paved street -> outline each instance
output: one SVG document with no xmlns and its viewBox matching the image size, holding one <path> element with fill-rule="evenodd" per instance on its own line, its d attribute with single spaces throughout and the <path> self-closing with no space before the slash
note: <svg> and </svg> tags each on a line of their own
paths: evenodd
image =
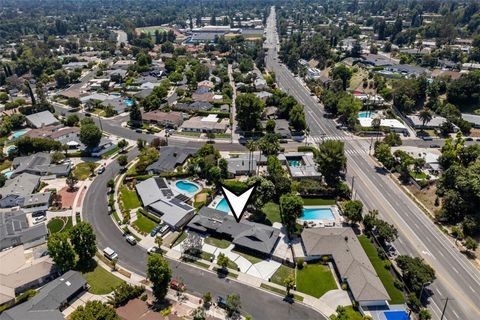
<svg viewBox="0 0 480 320">
<path fill-rule="evenodd" d="M 429 307 L 433 314 L 434 319 L 440 319 L 445 298 L 455 299 L 449 301 L 444 318 L 449 320 L 460 319 L 468 319 L 475 320 L 480 319 L 480 273 L 465 256 L 456 250 L 453 244 L 396 184 L 387 176 L 381 173 L 382 171 L 368 154 L 369 144 L 368 140 L 356 140 L 346 138 L 346 133 L 336 129 L 333 121 L 323 117 L 324 113 L 322 107 L 302 84 L 277 58 L 275 18 L 274 8 L 268 20 L 266 46 L 268 50 L 266 61 L 268 69 L 275 72 L 277 81 L 282 89 L 292 95 L 305 106 L 305 112 L 311 135 L 319 142 L 325 137 L 344 141 L 348 160 L 348 182 L 354 177 L 354 187 L 355 193 L 364 203 L 368 209 L 378 209 L 382 218 L 394 224 L 399 230 L 398 250 L 403 254 L 422 257 L 436 270 L 437 280 L 429 287 L 431 296 Z"/>
</svg>

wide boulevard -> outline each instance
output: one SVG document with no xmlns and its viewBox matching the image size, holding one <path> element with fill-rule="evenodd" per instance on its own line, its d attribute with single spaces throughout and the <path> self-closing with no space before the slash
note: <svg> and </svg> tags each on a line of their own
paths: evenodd
<svg viewBox="0 0 480 320">
<path fill-rule="evenodd" d="M 432 312 L 434 319 L 440 319 L 443 307 L 447 298 L 449 299 L 443 319 L 480 320 L 480 272 L 467 258 L 456 249 L 454 245 L 425 214 L 401 189 L 369 155 L 370 141 L 357 139 L 349 134 L 337 129 L 333 121 L 324 117 L 323 107 L 311 94 L 301 81 L 297 78 L 279 61 L 278 54 L 279 49 L 274 6 L 267 22 L 265 46 L 267 50 L 266 64 L 268 70 L 275 72 L 277 82 L 283 90 L 289 93 L 304 105 L 307 120 L 311 135 L 316 141 L 320 142 L 325 139 L 341 140 L 345 142 L 345 148 L 348 160 L 347 175 L 349 183 L 353 185 L 355 197 L 362 200 L 367 209 L 377 209 L 383 219 L 395 225 L 399 231 L 399 238 L 396 242 L 396 246 L 401 254 L 421 257 L 435 269 L 437 280 L 429 286 L 426 292 L 429 296 L 429 308 Z"/>
</svg>

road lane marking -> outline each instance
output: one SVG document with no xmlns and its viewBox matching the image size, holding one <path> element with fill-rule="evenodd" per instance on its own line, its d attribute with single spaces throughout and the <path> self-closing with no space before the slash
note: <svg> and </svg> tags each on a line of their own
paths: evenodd
<svg viewBox="0 0 480 320">
<path fill-rule="evenodd" d="M 458 275 L 459 273 L 459 272 L 455 267 L 451 266 L 452 270 L 454 270 Z"/>
</svg>

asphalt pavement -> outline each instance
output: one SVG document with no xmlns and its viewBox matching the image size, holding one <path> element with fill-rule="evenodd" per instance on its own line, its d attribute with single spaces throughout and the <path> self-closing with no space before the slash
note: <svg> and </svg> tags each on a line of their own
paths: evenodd
<svg viewBox="0 0 480 320">
<path fill-rule="evenodd" d="M 311 136 L 319 142 L 326 139 L 340 140 L 345 142 L 345 147 L 348 161 L 347 170 L 347 180 L 353 187 L 355 196 L 363 201 L 367 209 L 379 209 L 381 218 L 395 225 L 399 231 L 399 238 L 396 242 L 397 248 L 401 254 L 421 257 L 436 270 L 437 280 L 427 287 L 426 294 L 430 296 L 429 300 L 429 308 L 432 312 L 434 319 L 440 319 L 446 298 L 450 298 L 443 319 L 453 320 L 457 319 L 466 320 L 480 320 L 480 273 L 473 263 L 457 250 L 451 240 L 447 238 L 426 215 L 376 163 L 369 154 L 369 140 L 354 139 L 345 132 L 337 129 L 333 121 L 324 117 L 323 107 L 310 93 L 303 83 L 290 72 L 284 65 L 279 62 L 277 55 L 278 51 L 274 8 L 267 22 L 267 39 L 264 45 L 267 49 L 266 64 L 268 70 L 273 70 L 280 88 L 292 95 L 304 106 Z M 411 143 L 431 143 L 418 141 Z"/>
</svg>

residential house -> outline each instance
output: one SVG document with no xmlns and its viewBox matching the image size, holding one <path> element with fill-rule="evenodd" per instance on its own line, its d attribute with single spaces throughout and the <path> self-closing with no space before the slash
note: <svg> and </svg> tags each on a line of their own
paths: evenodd
<svg viewBox="0 0 480 320">
<path fill-rule="evenodd" d="M 462 113 L 461 115 L 463 120 L 464 120 L 470 123 L 475 128 L 480 128 L 480 116 L 478 115 Z"/>
<path fill-rule="evenodd" d="M 137 192 L 145 208 L 150 212 L 158 216 L 173 229 L 177 230 L 183 226 L 193 217 L 195 210 L 193 207 L 186 203 L 192 195 L 191 194 L 187 195 L 182 193 L 177 189 L 170 186 L 165 178 L 157 176 L 148 179 L 137 184 L 136 187 Z"/>
<path fill-rule="evenodd" d="M 174 146 L 166 146 L 161 148 L 160 156 L 158 160 L 147 167 L 146 170 L 149 174 L 159 174 L 163 172 L 174 172 L 178 166 L 184 165 L 187 159 L 192 156 L 195 155 L 199 148 L 184 147 Z"/>
<path fill-rule="evenodd" d="M 394 64 L 390 59 L 384 56 L 376 54 L 363 54 L 361 58 L 360 63 L 366 65 L 366 66 L 379 67 L 383 67 L 390 66 Z"/>
<path fill-rule="evenodd" d="M 19 157 L 15 158 L 12 163 L 13 170 L 12 177 L 14 177 L 20 174 L 25 173 L 36 174 L 34 175 L 42 176 L 53 175 L 57 177 L 64 177 L 69 175 L 72 166 L 71 162 L 65 162 L 60 164 L 56 164 L 52 163 L 52 154 L 44 152 L 40 152 L 29 156 Z"/>
<path fill-rule="evenodd" d="M 183 124 L 183 117 L 181 112 L 164 112 L 157 110 L 153 110 L 155 111 L 151 111 L 143 113 L 142 118 L 143 122 L 159 125 L 163 127 L 172 128 L 176 129 Z"/>
<path fill-rule="evenodd" d="M 208 102 L 199 101 L 195 101 L 195 102 L 188 104 L 182 103 L 178 103 L 174 105 L 174 108 L 179 110 L 192 111 L 207 111 L 213 108 L 212 104 Z"/>
<path fill-rule="evenodd" d="M 290 130 L 290 126 L 288 121 L 284 119 L 276 119 L 275 122 L 275 127 L 274 131 L 280 138 L 285 139 L 291 139 L 292 137 L 291 131 Z"/>
<path fill-rule="evenodd" d="M 407 134 L 408 130 L 406 126 L 398 120 L 396 119 L 380 119 L 380 127 L 387 128 L 392 132 L 403 133 Z M 371 118 L 363 118 L 359 117 L 358 120 L 361 126 L 365 128 L 371 128 L 372 126 L 373 119 Z"/>
<path fill-rule="evenodd" d="M 28 115 L 26 117 L 27 124 L 33 128 L 41 128 L 47 126 L 54 125 L 59 123 L 59 120 L 55 118 L 55 116 L 49 111 L 44 111 L 40 112 Z"/>
<path fill-rule="evenodd" d="M 0 252 L 0 261 L 2 261 L 2 268 L 0 268 L 0 305 L 15 301 L 15 296 L 29 289 L 37 288 L 54 279 L 57 275 L 57 269 L 52 259 L 47 255 L 38 256 L 30 250 L 25 250 L 23 244 L 22 245 Z"/>
<path fill-rule="evenodd" d="M 26 249 L 45 243 L 48 235 L 48 231 L 45 224 L 41 223 L 30 227 L 25 212 L 21 210 L 16 209 L 12 210 L 0 210 L 0 251 L 1 251 L 7 248 L 18 246 L 23 244 Z"/>
<path fill-rule="evenodd" d="M 256 92 L 255 94 L 257 97 L 258 98 L 264 101 L 266 101 L 269 97 L 273 96 L 273 94 L 269 92 L 265 91 L 260 91 L 262 92 Z"/>
<path fill-rule="evenodd" d="M 306 178 L 311 179 L 321 179 L 322 175 L 318 170 L 317 165 L 315 161 L 313 153 L 297 152 L 288 152 L 288 153 L 279 154 L 278 158 L 282 164 L 286 165 L 289 173 L 292 178 L 297 180 Z"/>
<path fill-rule="evenodd" d="M 231 216 L 222 211 L 207 207 L 200 208 L 200 210 L 187 225 L 189 229 L 203 233 L 213 234 L 219 237 L 227 239 L 232 241 L 236 248 L 256 255 L 269 257 L 273 252 L 279 240 L 280 230 L 274 228 L 269 226 L 244 220 L 237 223 L 233 216 Z"/>
<path fill-rule="evenodd" d="M 202 93 L 193 93 L 192 96 L 192 100 L 196 101 L 197 102 L 208 102 L 213 101 L 214 97 L 214 93 L 210 92 L 203 92 L 202 90 Z"/>
<path fill-rule="evenodd" d="M 237 158 L 230 158 L 226 159 L 227 163 L 227 168 L 228 174 L 232 177 L 248 175 L 252 173 L 255 173 L 257 169 L 257 163 L 256 159 L 254 159 L 243 157 L 239 157 Z"/>
<path fill-rule="evenodd" d="M 319 69 L 313 68 L 309 68 L 308 67 L 306 76 L 307 80 L 315 80 L 319 79 L 321 75 L 321 71 Z"/>
<path fill-rule="evenodd" d="M 266 80 L 262 78 L 257 78 L 256 80 L 255 78 L 254 85 L 256 90 L 259 91 L 268 89 L 268 85 Z"/>
<path fill-rule="evenodd" d="M 309 228 L 303 230 L 301 236 L 305 260 L 318 260 L 325 256 L 330 256 L 333 261 L 336 273 L 340 281 L 348 283 L 348 288 L 351 293 L 354 300 L 359 304 L 360 308 L 365 307 L 385 306 L 390 298 L 375 270 L 369 259 L 363 249 L 357 237 L 351 228 Z"/>
<path fill-rule="evenodd" d="M 82 292 L 87 289 L 87 282 L 79 272 L 75 271 L 69 271 L 58 278 L 52 281 L 40 289 L 36 295 L 28 301 L 14 307 L 3 312 L 0 316 L 0 320 L 63 320 L 65 316 L 60 312 L 68 307 L 71 302 Z"/>
<path fill-rule="evenodd" d="M 181 127 L 182 131 L 187 132 L 210 133 L 225 133 L 229 125 L 228 119 L 222 119 L 220 120 L 213 114 L 206 117 L 193 117 L 187 120 L 183 123 Z"/>
<path fill-rule="evenodd" d="M 423 122 L 418 115 L 407 115 L 406 118 L 409 123 L 413 128 L 418 129 L 438 129 L 441 125 L 447 121 L 444 117 L 438 116 L 433 116 L 432 119 L 424 124 Z"/>
</svg>

